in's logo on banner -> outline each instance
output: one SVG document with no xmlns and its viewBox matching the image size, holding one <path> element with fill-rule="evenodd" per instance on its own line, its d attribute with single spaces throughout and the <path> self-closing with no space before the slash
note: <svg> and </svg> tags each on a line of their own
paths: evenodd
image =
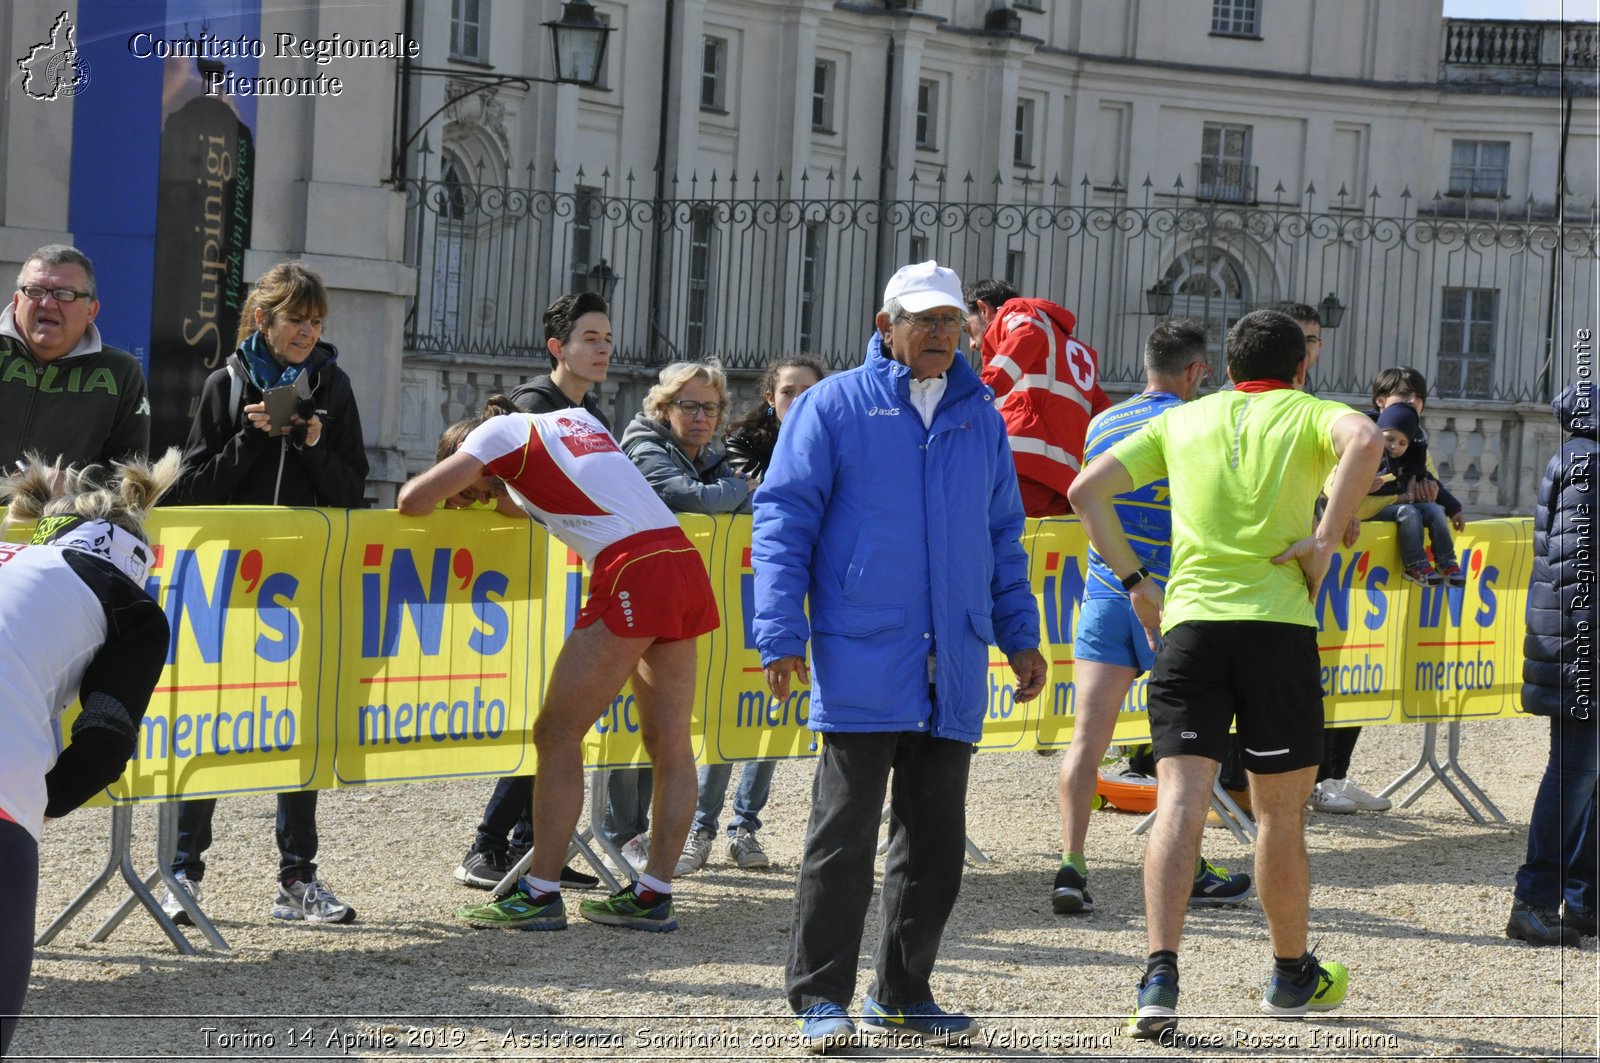
<svg viewBox="0 0 1600 1063">
<path fill-rule="evenodd" d="M 17 66 L 22 71 L 21 88 L 30 98 L 45 101 L 74 96 L 87 87 L 90 79 L 89 67 L 76 47 L 76 29 L 67 11 L 62 11 L 51 26 L 48 39 L 35 44 L 22 56 L 17 59 Z"/>
</svg>

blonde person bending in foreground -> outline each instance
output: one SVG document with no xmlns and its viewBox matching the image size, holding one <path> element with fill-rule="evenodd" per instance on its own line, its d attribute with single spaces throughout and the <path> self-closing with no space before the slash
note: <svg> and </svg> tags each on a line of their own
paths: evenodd
<svg viewBox="0 0 1600 1063">
<path fill-rule="evenodd" d="M 529 870 L 510 893 L 490 903 L 460 909 L 459 916 L 474 927 L 561 931 L 567 924 L 559 881 L 568 843 L 583 807 L 582 739 L 630 677 L 642 716 L 643 740 L 654 766 L 655 833 L 659 840 L 637 881 L 608 898 L 583 902 L 579 912 L 590 921 L 648 931 L 676 930 L 670 882 L 693 815 L 697 779 L 689 732 L 695 670 L 695 638 L 720 626 L 717 608 L 704 564 L 669 510 L 598 419 L 582 407 L 528 415 L 499 395 L 490 398 L 481 416 L 453 424 L 441 437 L 436 466 L 408 482 L 400 492 L 398 508 L 405 515 L 426 516 L 442 501 L 455 508 L 493 499 L 504 513 L 525 513 L 580 556 L 591 571 L 591 593 L 549 675 L 545 699 L 534 725 L 537 771 L 533 800 L 534 856 Z"/>
<path fill-rule="evenodd" d="M 1304 333 L 1291 317 L 1272 311 L 1255 311 L 1238 321 L 1225 342 L 1228 368 L 1236 387 L 1174 408 L 1094 461 L 1068 490 L 1094 548 L 1125 589 L 1153 647 L 1161 634 L 1147 700 L 1162 806 L 1146 852 L 1144 877 L 1149 953 L 1128 1035 L 1174 1043 L 1177 1025 L 1178 951 L 1212 786 L 1236 711 L 1258 831 L 1254 874 L 1275 960 L 1262 1005 L 1268 1014 L 1287 1019 L 1340 1005 L 1348 988 L 1348 972 L 1342 964 L 1321 962 L 1307 950 L 1309 870 L 1304 843 L 1304 807 L 1322 759 L 1323 710 L 1313 600 L 1341 535 L 1372 481 L 1384 443 L 1372 421 L 1348 407 L 1300 392 L 1308 362 Z M 1165 594 L 1143 567 L 1116 515 L 1114 497 L 1161 477 L 1171 481 L 1172 567 Z M 1309 517 L 1321 485 L 1337 464 L 1326 511 L 1313 531 Z"/>
</svg>

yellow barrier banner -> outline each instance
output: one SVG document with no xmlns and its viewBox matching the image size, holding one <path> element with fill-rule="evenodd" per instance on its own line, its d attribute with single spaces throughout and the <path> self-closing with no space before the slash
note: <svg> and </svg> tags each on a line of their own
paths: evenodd
<svg viewBox="0 0 1600 1063">
<path fill-rule="evenodd" d="M 339 600 L 325 592 L 336 587 L 346 522 L 344 512 L 303 509 L 192 508 L 157 510 L 150 520 L 154 559 L 145 588 L 166 611 L 172 631 L 166 668 L 141 723 L 130 769 L 110 791 L 117 800 L 145 800 L 177 793 L 199 796 L 328 787 L 333 782 L 332 706 L 323 700 L 335 690 Z"/>
<path fill-rule="evenodd" d="M 340 668 L 333 699 L 334 755 L 339 783 L 356 784 L 484 774 L 525 774 L 533 749 L 525 742 L 541 698 L 546 658 L 546 541 L 527 521 L 483 512 L 441 511 L 419 520 L 373 511 L 351 511 L 341 554 L 342 574 L 327 586 L 337 592 L 342 614 L 336 645 Z"/>
<path fill-rule="evenodd" d="M 167 612 L 173 633 L 168 662 L 141 728 L 130 770 L 107 794 L 116 802 L 535 772 L 531 735 L 547 675 L 587 595 L 587 576 L 578 558 L 530 522 L 483 511 L 439 512 L 418 520 L 387 512 L 227 507 L 157 510 L 149 524 L 156 559 L 146 587 Z M 1355 547 L 1337 552 L 1314 600 L 1327 720 L 1338 726 L 1519 716 L 1523 619 L 1532 560 L 1530 518 L 1475 521 L 1455 541 L 1466 585 L 1422 587 L 1403 579 L 1392 524 L 1366 523 Z M 754 589 L 750 518 L 683 515 L 681 522 L 707 565 L 724 623 L 698 642 L 693 742 L 700 763 L 811 756 L 819 746 L 807 726 L 811 691 L 799 683 L 782 702 L 767 693 L 753 634 Z M 1071 743 L 1077 704 L 1074 632 L 1085 587 L 1087 540 L 1075 518 L 1029 520 L 1024 538 L 1049 674 L 1040 698 L 1018 705 L 1009 663 L 992 649 L 983 750 L 1059 748 Z M 645 763 L 636 700 L 628 687 L 603 708 L 583 748 L 586 766 L 613 767 Z M 1145 674 L 1124 701 L 1114 740 L 1127 745 L 1148 738 Z"/>
<path fill-rule="evenodd" d="M 1519 716 L 1527 592 L 1532 566 L 1532 520 L 1487 520 L 1468 524 L 1469 533 L 1457 538 L 1459 562 L 1467 581 L 1461 588 L 1407 586 L 1411 596 L 1402 621 L 1389 631 L 1405 648 L 1406 665 L 1397 709 L 1399 722 L 1413 722 Z"/>
</svg>

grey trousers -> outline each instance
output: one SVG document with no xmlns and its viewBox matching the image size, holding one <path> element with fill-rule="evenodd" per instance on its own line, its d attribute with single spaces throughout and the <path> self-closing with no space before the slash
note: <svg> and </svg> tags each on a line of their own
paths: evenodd
<svg viewBox="0 0 1600 1063">
<path fill-rule="evenodd" d="M 919 732 L 827 733 L 813 783 L 813 802 L 798 883 L 785 987 L 795 1013 L 827 1000 L 848 1009 L 855 991 L 858 955 L 873 888 L 876 841 L 885 793 L 890 797 L 889 841 L 881 905 L 881 931 L 870 995 L 883 1005 L 904 1006 L 933 1000 L 930 978 L 944 929 L 959 892 L 965 852 L 965 801 L 973 747 L 967 743 L 935 738 Z"/>
</svg>

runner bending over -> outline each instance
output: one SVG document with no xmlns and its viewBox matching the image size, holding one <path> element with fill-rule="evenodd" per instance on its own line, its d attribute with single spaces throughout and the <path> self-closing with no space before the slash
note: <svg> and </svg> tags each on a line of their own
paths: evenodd
<svg viewBox="0 0 1600 1063">
<path fill-rule="evenodd" d="M 0 542 L 0 835 L 0 895 L 7 903 L 0 921 L 0 1058 L 5 1057 L 28 988 L 39 872 L 38 845 L 44 821 L 70 813 L 120 776 L 133 752 L 140 723 L 166 659 L 170 631 L 165 614 L 146 591 L 144 583 L 152 555 L 142 530 L 147 509 L 177 480 L 181 465 L 176 448 L 153 467 L 138 461 L 118 466 L 108 483 L 99 478 L 102 467 L 67 469 L 28 455 L 26 468 L 14 477 L 0 477 L 0 506 L 10 505 L 1 529 L 15 521 L 38 521 L 28 545 Z M 63 748 L 59 717 L 75 697 L 83 707 Z"/>
<path fill-rule="evenodd" d="M 492 499 L 505 512 L 524 512 L 582 558 L 591 571 L 591 593 L 551 671 L 533 737 L 538 760 L 533 809 L 535 846 L 531 867 L 510 893 L 490 903 L 460 909 L 459 916 L 475 927 L 557 931 L 567 926 L 558 877 L 583 804 L 582 739 L 630 676 L 641 713 L 643 742 L 655 768 L 653 798 L 658 844 L 635 883 L 606 899 L 582 902 L 580 913 L 591 921 L 649 931 L 676 930 L 670 881 L 693 815 L 697 784 L 689 731 L 695 669 L 695 639 L 721 623 L 704 563 L 666 506 L 597 418 L 582 407 L 539 414 L 521 414 L 505 396 L 491 396 L 481 416 L 455 423 L 441 435 L 437 465 L 405 484 L 397 504 L 401 514 L 424 516 L 444 500 L 453 509 Z"/>
</svg>

